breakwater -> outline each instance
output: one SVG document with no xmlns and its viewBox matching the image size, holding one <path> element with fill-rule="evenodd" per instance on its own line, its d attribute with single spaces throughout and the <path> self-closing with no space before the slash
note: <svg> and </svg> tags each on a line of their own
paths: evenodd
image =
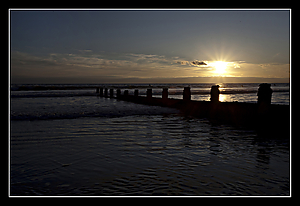
<svg viewBox="0 0 300 206">
<path fill-rule="evenodd" d="M 211 97 L 210 101 L 197 101 L 191 100 L 191 92 L 190 87 L 183 87 L 182 99 L 176 99 L 168 98 L 168 88 L 164 88 L 162 91 L 162 97 L 160 98 L 152 96 L 152 88 L 148 88 L 145 96 L 139 96 L 139 90 L 135 90 L 133 95 L 129 94 L 128 90 L 124 90 L 122 94 L 120 89 L 115 90 L 111 88 L 96 88 L 96 92 L 100 97 L 109 98 L 114 98 L 125 101 L 141 104 L 168 107 L 179 109 L 184 115 L 201 118 L 207 118 L 214 124 L 221 124 L 219 123 L 231 124 L 235 126 L 240 127 L 255 129 L 260 137 L 271 137 L 288 138 L 290 134 L 290 109 L 288 105 L 281 105 L 271 104 L 272 93 L 271 84 L 260 84 L 257 94 L 258 95 L 258 99 L 257 103 L 233 102 L 219 102 L 219 95 L 220 93 L 218 85 L 212 85 L 210 93 Z"/>
</svg>

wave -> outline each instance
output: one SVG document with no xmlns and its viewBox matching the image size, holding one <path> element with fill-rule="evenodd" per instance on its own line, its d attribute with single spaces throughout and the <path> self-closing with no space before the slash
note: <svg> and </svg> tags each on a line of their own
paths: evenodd
<svg viewBox="0 0 300 206">
<path fill-rule="evenodd" d="M 13 98 L 41 98 L 58 97 L 67 97 L 84 96 L 98 96 L 96 95 L 98 94 L 89 92 L 87 93 L 76 93 L 73 92 L 69 93 L 11 93 L 10 97 Z"/>
<path fill-rule="evenodd" d="M 11 114 L 11 120 L 31 120 L 29 121 L 36 120 L 44 120 L 63 119 L 75 119 L 85 117 L 109 117 L 107 118 L 126 116 L 124 115 L 112 114 L 106 113 L 108 114 L 103 113 L 99 114 L 95 113 L 75 113 L 71 114 L 55 113 L 51 113 L 49 114 Z"/>
<path fill-rule="evenodd" d="M 61 113 L 41 114 L 11 114 L 10 120 L 14 120 L 30 120 L 28 121 L 40 120 L 71 119 L 83 118 L 88 117 L 93 117 L 98 118 L 96 117 L 107 118 L 113 118 L 129 116 L 138 115 L 161 115 L 178 113 L 179 111 L 175 109 L 168 108 L 164 108 L 164 110 L 157 111 L 149 111 L 151 110 L 144 111 L 138 110 L 140 111 L 125 112 L 117 113 L 119 112 L 95 113 L 79 113 L 65 114 Z"/>
<path fill-rule="evenodd" d="M 29 84 L 23 85 L 19 85 L 13 84 L 15 85 L 11 85 L 11 91 L 37 91 L 54 90 L 69 90 L 84 89 L 88 89 L 95 88 L 95 85 L 88 85 L 90 84 L 84 85 L 77 84 L 71 85 L 64 85 L 66 84 L 59 85 L 61 84 L 55 85 L 49 85 L 45 84 L 41 85 L 33 85 Z"/>
<path fill-rule="evenodd" d="M 180 112 L 176 109 L 156 106 L 142 105 L 138 105 L 131 103 L 123 102 L 119 102 L 117 106 L 110 102 L 102 102 L 101 104 L 95 107 L 90 107 L 86 104 L 84 107 L 80 106 L 74 107 L 74 105 L 69 107 L 70 108 L 64 107 L 59 108 L 52 103 L 52 104 L 45 107 L 35 107 L 35 109 L 20 109 L 17 111 L 12 110 L 10 116 L 10 120 L 43 120 L 66 119 L 73 119 L 89 117 L 96 117 L 109 118 L 122 117 L 136 115 L 157 115 L 174 114 Z"/>
</svg>

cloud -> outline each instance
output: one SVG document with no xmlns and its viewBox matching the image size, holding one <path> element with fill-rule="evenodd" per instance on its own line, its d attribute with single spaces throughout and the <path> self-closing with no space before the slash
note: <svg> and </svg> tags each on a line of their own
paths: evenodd
<svg viewBox="0 0 300 206">
<path fill-rule="evenodd" d="M 198 67 L 207 66 L 207 63 L 203 61 L 197 61 L 199 60 L 191 61 L 183 61 L 185 60 L 178 61 L 177 59 L 176 63 L 179 64 L 183 65 L 196 66 Z"/>
<path fill-rule="evenodd" d="M 192 61 L 191 64 L 197 66 L 207 65 L 208 64 L 202 61 L 194 60 L 196 61 Z"/>
<path fill-rule="evenodd" d="M 93 51 L 91 50 L 88 49 L 84 50 L 77 50 L 81 53 L 89 53 Z"/>
<path fill-rule="evenodd" d="M 32 77 L 36 78 L 41 77 L 41 78 L 46 77 L 48 78 L 53 77 L 61 78 L 62 77 L 72 77 L 87 76 L 91 77 L 118 76 L 134 78 L 139 77 L 153 77 L 168 76 L 170 71 L 167 69 L 171 69 L 172 61 L 160 55 L 150 54 L 113 53 L 98 53 L 77 51 L 77 53 L 53 53 L 42 55 L 35 55 L 23 52 L 12 51 L 11 60 L 11 66 L 12 76 L 25 77 Z"/>
<path fill-rule="evenodd" d="M 165 56 L 158 55 L 152 54 L 139 54 L 129 53 L 127 54 L 121 54 L 118 56 L 116 56 L 116 58 L 121 59 L 126 59 L 135 62 L 139 62 L 137 63 L 143 64 L 147 63 L 147 64 L 151 63 L 155 63 L 160 62 L 160 63 L 165 62 L 165 63 L 170 61 L 166 59 Z"/>
<path fill-rule="evenodd" d="M 190 65 L 190 62 L 188 61 L 176 61 L 177 64 L 186 65 Z"/>
<path fill-rule="evenodd" d="M 79 53 L 51 53 L 43 56 L 39 55 L 34 55 L 22 52 L 14 51 L 12 53 L 12 62 L 15 64 L 30 65 L 47 66 L 51 65 L 52 66 L 56 65 L 59 66 L 66 65 L 64 66 L 88 67 L 114 66 L 124 66 L 143 65 L 168 63 L 171 62 L 163 56 L 151 54 L 130 54 L 132 53 L 122 54 L 109 53 L 103 54 L 96 54 L 89 50 L 79 50 Z"/>
<path fill-rule="evenodd" d="M 161 55 L 149 54 L 119 53 L 108 53 L 104 52 L 96 53 L 92 51 L 78 51 L 74 53 L 53 53 L 41 55 L 41 54 L 36 55 L 23 52 L 11 51 L 11 74 L 13 79 L 21 79 L 25 78 L 30 79 L 54 78 L 61 79 L 69 79 L 73 78 L 75 80 L 80 78 L 91 79 L 104 79 L 113 76 L 117 78 L 177 78 L 201 76 L 205 77 L 214 75 L 214 70 L 212 65 L 212 61 L 198 61 L 200 60 L 187 61 L 178 57 L 166 57 Z M 285 77 L 289 75 L 289 65 L 259 64 L 250 64 L 243 61 L 234 61 L 227 64 L 226 75 L 231 76 L 250 76 L 259 77 L 263 76 L 270 77 Z"/>
</svg>

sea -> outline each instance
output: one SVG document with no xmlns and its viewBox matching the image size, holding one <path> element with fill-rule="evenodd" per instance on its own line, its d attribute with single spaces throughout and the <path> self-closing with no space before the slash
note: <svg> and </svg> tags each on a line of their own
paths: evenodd
<svg viewBox="0 0 300 206">
<path fill-rule="evenodd" d="M 211 84 L 70 84 L 11 84 L 10 89 L 9 182 L 9 196 L 222 196 L 289 196 L 291 191 L 290 184 L 290 137 L 278 138 L 270 138 L 258 137 L 254 130 L 237 128 L 231 125 L 211 123 L 208 119 L 184 116 L 177 109 L 131 103 L 112 98 L 99 97 L 96 93 L 96 87 L 102 87 L 126 90 L 132 95 L 137 88 L 140 96 L 146 96 L 146 88 L 152 88 L 154 97 L 161 97 L 162 89 L 169 88 L 169 98 L 182 99 L 183 86 L 191 86 L 192 100 L 209 101 Z M 238 84 L 220 84 L 220 102 L 257 102 L 258 83 Z M 290 105 L 290 88 L 288 83 L 272 83 L 272 104 Z"/>
</svg>

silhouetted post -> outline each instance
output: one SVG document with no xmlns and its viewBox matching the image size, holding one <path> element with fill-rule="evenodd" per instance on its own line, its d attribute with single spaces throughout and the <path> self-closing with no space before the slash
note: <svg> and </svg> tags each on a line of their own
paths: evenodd
<svg viewBox="0 0 300 206">
<path fill-rule="evenodd" d="M 138 92 L 140 91 L 136 90 L 134 92 L 134 97 L 138 97 Z"/>
<path fill-rule="evenodd" d="M 124 96 L 127 97 L 129 93 L 128 90 L 125 90 L 124 92 Z"/>
<path fill-rule="evenodd" d="M 191 100 L 191 96 L 190 87 L 184 87 L 183 96 L 183 100 L 188 100 L 186 101 Z"/>
<path fill-rule="evenodd" d="M 100 91 L 100 96 L 103 97 L 103 88 L 101 86 Z"/>
<path fill-rule="evenodd" d="M 273 92 L 271 88 L 270 89 L 271 85 L 272 84 L 262 83 L 264 84 L 260 84 L 259 87 L 257 95 L 258 97 L 258 105 L 269 105 L 271 104 L 272 92 Z"/>
<path fill-rule="evenodd" d="M 152 89 L 147 89 L 147 98 L 150 99 L 152 98 Z"/>
<path fill-rule="evenodd" d="M 110 98 L 113 98 L 113 89 L 110 89 Z"/>
<path fill-rule="evenodd" d="M 96 93 L 99 94 L 99 88 L 96 88 Z"/>
<path fill-rule="evenodd" d="M 257 92 L 258 100 L 258 118 L 257 116 L 258 133 L 264 135 L 269 135 L 269 131 L 271 131 L 273 126 L 270 120 L 271 117 L 270 110 L 271 103 L 272 93 L 273 92 L 271 88 L 270 89 L 271 84 L 264 83 L 259 85 L 258 94 Z"/>
<path fill-rule="evenodd" d="M 119 89 L 117 89 L 117 98 L 120 98 L 121 96 L 121 90 Z"/>
<path fill-rule="evenodd" d="M 211 99 L 210 99 L 212 103 L 218 103 L 219 101 L 219 96 L 220 92 L 219 89 L 219 85 L 215 85 L 211 87 L 211 93 L 210 91 L 211 97 Z"/>
<path fill-rule="evenodd" d="M 163 88 L 162 94 L 162 98 L 163 100 L 167 100 L 168 98 L 168 88 Z"/>
<path fill-rule="evenodd" d="M 108 95 L 108 88 L 105 88 L 104 95 L 106 98 Z"/>
</svg>

